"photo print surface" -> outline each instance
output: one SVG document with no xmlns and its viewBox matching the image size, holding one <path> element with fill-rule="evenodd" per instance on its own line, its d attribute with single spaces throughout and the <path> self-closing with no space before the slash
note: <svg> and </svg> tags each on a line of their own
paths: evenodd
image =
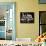
<svg viewBox="0 0 46 46">
<path fill-rule="evenodd" d="M 32 12 L 20 12 L 20 23 L 34 23 L 34 13 Z"/>
</svg>

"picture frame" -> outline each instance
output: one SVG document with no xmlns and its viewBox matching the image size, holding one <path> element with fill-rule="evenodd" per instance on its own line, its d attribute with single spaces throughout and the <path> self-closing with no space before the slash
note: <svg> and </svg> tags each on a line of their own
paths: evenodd
<svg viewBox="0 0 46 46">
<path fill-rule="evenodd" d="M 20 12 L 20 23 L 34 23 L 34 12 Z"/>
<path fill-rule="evenodd" d="M 38 0 L 39 2 L 39 4 L 46 4 L 46 0 Z"/>
</svg>

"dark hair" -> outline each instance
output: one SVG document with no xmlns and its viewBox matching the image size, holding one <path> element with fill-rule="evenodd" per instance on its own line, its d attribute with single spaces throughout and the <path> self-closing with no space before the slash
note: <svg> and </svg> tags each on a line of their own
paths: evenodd
<svg viewBox="0 0 46 46">
<path fill-rule="evenodd" d="M 46 42 L 46 39 L 44 39 L 44 42 Z"/>
</svg>

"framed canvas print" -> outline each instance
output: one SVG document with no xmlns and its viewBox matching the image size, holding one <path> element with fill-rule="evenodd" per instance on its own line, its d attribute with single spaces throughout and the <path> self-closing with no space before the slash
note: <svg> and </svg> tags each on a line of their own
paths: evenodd
<svg viewBox="0 0 46 46">
<path fill-rule="evenodd" d="M 34 23 L 34 13 L 32 12 L 20 12 L 20 23 Z"/>
<path fill-rule="evenodd" d="M 39 34 L 42 34 L 46 32 L 46 11 L 39 11 Z"/>
<path fill-rule="evenodd" d="M 15 24 L 15 5 L 16 7 L 15 2 L 0 2 L 0 40 L 15 40 L 16 36 L 15 35 L 15 27 L 16 29 Z"/>
<path fill-rule="evenodd" d="M 38 0 L 39 2 L 39 4 L 46 4 L 46 0 Z"/>
</svg>

